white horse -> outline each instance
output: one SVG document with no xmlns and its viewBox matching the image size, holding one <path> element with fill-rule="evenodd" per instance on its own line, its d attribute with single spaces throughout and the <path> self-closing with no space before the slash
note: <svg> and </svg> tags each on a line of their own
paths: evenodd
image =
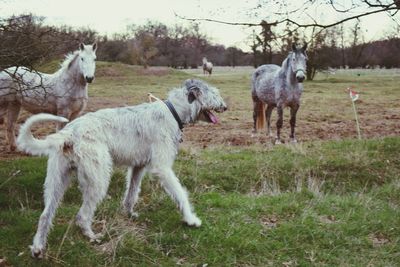
<svg viewBox="0 0 400 267">
<path fill-rule="evenodd" d="M 45 112 L 61 116 L 71 120 L 79 116 L 86 106 L 88 99 L 87 84 L 92 82 L 94 78 L 95 68 L 95 64 L 97 44 L 89 45 L 85 45 L 81 43 L 78 50 L 67 55 L 59 70 L 52 74 L 43 73 L 23 67 L 11 67 L 0 72 L 0 121 L 3 121 L 3 117 L 7 114 L 7 137 L 11 151 L 15 150 L 15 136 L 14 129 L 21 107 L 32 113 L 38 113 Z M 63 128 L 63 124 L 58 124 L 57 129 Z"/>
<path fill-rule="evenodd" d="M 277 129 L 277 134 L 275 144 L 281 144 L 280 131 L 283 124 L 283 111 L 284 107 L 289 106 L 291 115 L 290 123 L 291 129 L 290 138 L 292 142 L 296 142 L 295 135 L 296 115 L 300 105 L 300 99 L 303 89 L 303 83 L 306 73 L 306 64 L 307 56 L 306 52 L 307 44 L 300 48 L 293 44 L 292 51 L 283 62 L 281 67 L 271 64 L 263 65 L 257 68 L 252 77 L 252 95 L 254 111 L 253 113 L 254 127 L 254 132 L 263 128 L 267 120 L 267 131 L 271 137 L 270 122 L 271 113 L 275 106 L 278 112 Z M 267 109 L 265 111 L 265 105 L 267 105 Z"/>
<path fill-rule="evenodd" d="M 203 57 L 203 73 L 205 76 L 207 71 L 208 72 L 210 76 L 212 73 L 213 64 L 210 62 L 208 62 L 206 57 Z"/>
</svg>

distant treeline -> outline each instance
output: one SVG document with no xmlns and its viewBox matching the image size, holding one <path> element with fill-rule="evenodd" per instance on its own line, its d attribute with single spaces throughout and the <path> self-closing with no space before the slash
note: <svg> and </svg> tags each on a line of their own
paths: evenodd
<svg viewBox="0 0 400 267">
<path fill-rule="evenodd" d="M 111 37 L 102 36 L 90 29 L 74 29 L 70 27 L 55 27 L 43 25 L 43 18 L 30 15 L 23 15 L 0 20 L 0 68 L 16 65 L 34 66 L 54 58 L 58 58 L 67 52 L 77 49 L 80 42 L 90 43 L 97 42 L 99 47 L 97 53 L 98 60 L 109 61 L 117 61 L 129 64 L 148 66 L 168 66 L 176 68 L 196 68 L 201 65 L 204 56 L 215 65 L 224 66 L 259 65 L 269 63 L 280 64 L 289 51 L 291 40 L 286 39 L 281 41 L 284 45 L 278 49 L 270 49 L 269 55 L 257 45 L 252 47 L 253 52 L 245 52 L 235 47 L 227 47 L 212 43 L 209 37 L 202 33 L 197 23 L 186 27 L 180 25 L 168 26 L 161 23 L 149 22 L 144 25 L 132 25 L 128 26 L 125 34 L 117 34 Z M 400 39 L 396 37 L 389 37 L 384 40 L 366 43 L 343 46 L 338 46 L 336 39 L 338 33 L 326 33 L 315 38 L 309 48 L 309 57 L 310 79 L 315 71 L 330 67 L 334 68 L 345 67 L 374 67 L 378 66 L 387 68 L 400 67 L 400 61 L 397 56 L 400 52 Z"/>
</svg>

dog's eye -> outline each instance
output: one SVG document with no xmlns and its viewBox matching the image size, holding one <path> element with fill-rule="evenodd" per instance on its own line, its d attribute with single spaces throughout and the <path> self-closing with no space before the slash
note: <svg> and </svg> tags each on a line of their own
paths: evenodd
<svg viewBox="0 0 400 267">
<path fill-rule="evenodd" d="M 81 57 L 81 61 L 84 61 L 83 57 L 82 59 Z"/>
</svg>

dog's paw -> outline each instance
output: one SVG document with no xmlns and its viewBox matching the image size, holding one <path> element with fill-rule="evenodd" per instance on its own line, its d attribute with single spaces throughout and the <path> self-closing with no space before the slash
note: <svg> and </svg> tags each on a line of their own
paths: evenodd
<svg viewBox="0 0 400 267">
<path fill-rule="evenodd" d="M 139 213 L 133 211 L 133 209 L 128 209 L 130 208 L 123 207 L 122 212 L 123 210 L 123 214 L 124 214 L 129 217 L 129 218 L 134 220 L 138 218 L 139 217 Z"/>
<path fill-rule="evenodd" d="M 101 239 L 105 236 L 103 235 L 105 234 L 99 233 L 95 234 L 94 234 L 90 236 L 89 235 L 90 243 L 101 243 Z"/>
<path fill-rule="evenodd" d="M 29 247 L 31 251 L 31 256 L 34 258 L 39 259 L 43 259 L 45 254 L 45 249 L 42 247 L 36 247 L 33 245 L 29 246 Z"/>
<path fill-rule="evenodd" d="M 139 215 L 139 213 L 131 211 L 131 212 L 128 213 L 130 218 L 134 220 L 138 219 Z"/>
<path fill-rule="evenodd" d="M 184 221 L 188 226 L 196 227 L 200 227 L 202 222 L 201 221 L 197 216 L 192 216 L 189 218 L 185 218 Z"/>
</svg>

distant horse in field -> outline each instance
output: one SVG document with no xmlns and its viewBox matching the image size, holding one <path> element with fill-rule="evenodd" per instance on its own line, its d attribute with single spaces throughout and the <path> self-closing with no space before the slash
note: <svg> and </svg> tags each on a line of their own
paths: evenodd
<svg viewBox="0 0 400 267">
<path fill-rule="evenodd" d="M 291 116 L 290 122 L 291 130 L 290 136 L 291 142 L 297 142 L 295 135 L 296 115 L 300 105 L 300 99 L 303 89 L 303 82 L 305 78 L 307 54 L 306 53 L 307 44 L 300 48 L 293 44 L 292 50 L 283 62 L 281 68 L 277 65 L 269 64 L 258 67 L 252 76 L 252 89 L 251 91 L 253 103 L 253 107 L 254 133 L 265 127 L 265 121 L 267 121 L 267 132 L 271 137 L 270 120 L 272 110 L 277 107 L 278 118 L 277 123 L 277 134 L 275 144 L 281 144 L 280 132 L 283 124 L 283 110 L 287 105 L 291 108 L 290 112 Z M 265 104 L 268 107 L 265 109 Z"/>
<path fill-rule="evenodd" d="M 208 62 L 206 57 L 203 57 L 203 74 L 206 75 L 207 71 L 210 76 L 212 74 L 213 64 L 210 62 Z"/>
<path fill-rule="evenodd" d="M 94 78 L 95 68 L 95 64 L 97 44 L 89 45 L 85 45 L 81 43 L 78 50 L 67 55 L 59 70 L 52 74 L 43 73 L 23 67 L 11 67 L 0 72 L 0 121 L 3 121 L 3 117 L 7 114 L 7 137 L 11 151 L 15 150 L 15 136 L 14 129 L 21 107 L 32 113 L 38 113 L 45 112 L 61 116 L 71 120 L 79 116 L 86 106 L 88 98 L 87 84 L 92 82 Z M 63 128 L 63 124 L 58 124 L 57 129 Z"/>
</svg>

